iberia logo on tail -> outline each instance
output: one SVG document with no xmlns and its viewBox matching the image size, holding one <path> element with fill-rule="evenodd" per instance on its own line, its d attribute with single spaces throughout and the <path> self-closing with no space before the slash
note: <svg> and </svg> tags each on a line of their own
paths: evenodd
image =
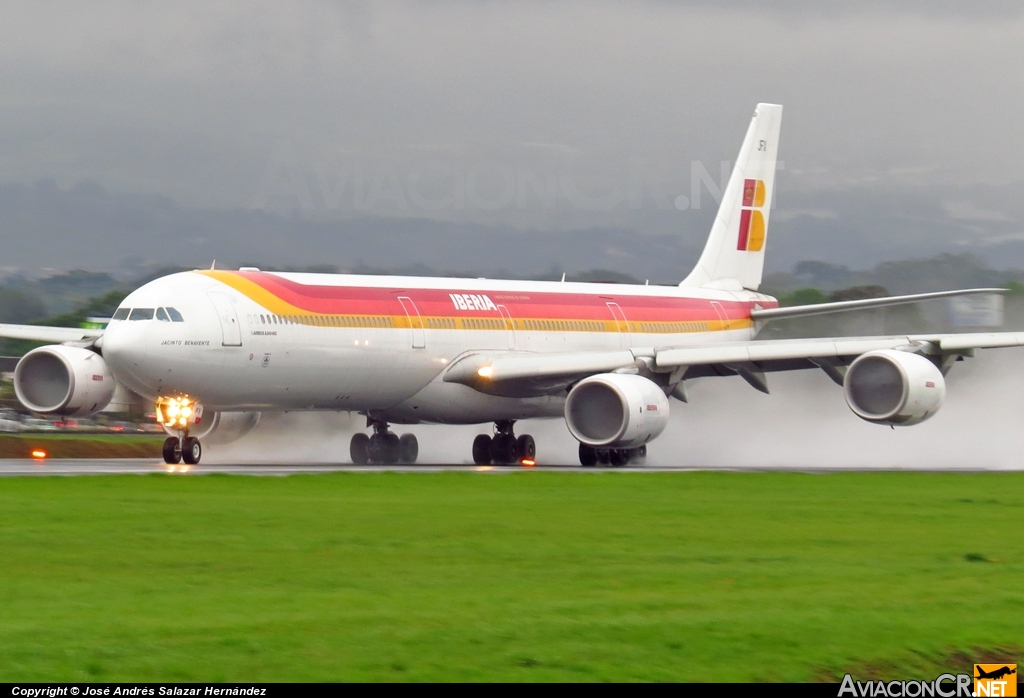
<svg viewBox="0 0 1024 698">
<path fill-rule="evenodd" d="M 744 182 L 743 197 L 738 239 L 737 250 L 744 251 L 758 252 L 763 249 L 765 240 L 766 228 L 764 217 L 762 210 L 764 206 L 766 197 L 766 188 L 763 180 L 755 179 L 746 179 Z"/>
</svg>

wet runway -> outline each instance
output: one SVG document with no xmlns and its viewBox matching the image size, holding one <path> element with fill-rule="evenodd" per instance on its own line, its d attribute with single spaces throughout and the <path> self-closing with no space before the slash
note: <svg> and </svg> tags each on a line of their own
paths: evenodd
<svg viewBox="0 0 1024 698">
<path fill-rule="evenodd" d="M 911 466 L 856 468 L 748 467 L 638 466 L 634 465 L 623 468 L 586 468 L 570 465 L 553 465 L 528 468 L 519 466 L 479 466 L 468 464 L 425 464 L 387 466 L 339 464 L 256 464 L 202 463 L 196 466 L 180 465 L 171 466 L 155 459 L 1 459 L 0 464 L 0 476 L 63 476 L 167 473 L 195 475 L 210 474 L 225 474 L 263 476 L 279 476 L 341 472 L 393 472 L 416 473 L 461 472 L 500 474 L 530 471 L 581 473 L 642 473 L 712 471 L 743 472 L 766 472 L 770 471 L 819 473 L 834 472 L 874 472 L 895 471 L 920 472 L 1010 472 L 1006 469 L 979 467 L 945 468 L 941 469 Z"/>
</svg>

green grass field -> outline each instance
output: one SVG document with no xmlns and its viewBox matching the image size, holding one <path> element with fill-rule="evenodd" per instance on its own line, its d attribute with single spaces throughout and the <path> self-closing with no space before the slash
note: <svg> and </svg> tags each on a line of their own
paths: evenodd
<svg viewBox="0 0 1024 698">
<path fill-rule="evenodd" d="M 149 476 L 0 479 L 0 681 L 128 680 L 822 680 L 847 671 L 926 678 L 982 655 L 1014 656 L 1024 644 L 1024 474 L 806 474 L 765 473 L 576 474 L 517 472 L 506 474 L 336 474 L 280 478 Z"/>
</svg>

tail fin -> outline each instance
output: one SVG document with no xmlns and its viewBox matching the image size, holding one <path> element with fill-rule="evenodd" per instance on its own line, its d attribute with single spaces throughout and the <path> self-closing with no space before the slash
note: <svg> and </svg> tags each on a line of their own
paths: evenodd
<svg viewBox="0 0 1024 698">
<path fill-rule="evenodd" d="M 689 287 L 711 285 L 756 290 L 761 282 L 769 215 L 772 199 L 783 106 L 763 103 L 757 106 L 722 198 L 721 204 L 705 247 L 694 269 L 679 285 Z"/>
</svg>

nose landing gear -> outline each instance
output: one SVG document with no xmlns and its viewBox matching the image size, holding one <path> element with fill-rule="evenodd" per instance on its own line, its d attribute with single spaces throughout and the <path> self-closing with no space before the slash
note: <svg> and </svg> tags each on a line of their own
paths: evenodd
<svg viewBox="0 0 1024 698">
<path fill-rule="evenodd" d="M 202 404 L 186 395 L 181 397 L 167 396 L 159 398 L 156 402 L 155 410 L 158 422 L 168 430 L 178 432 L 178 436 L 169 436 L 163 444 L 162 453 L 165 463 L 172 465 L 183 462 L 189 465 L 198 465 L 202 455 L 202 447 L 198 438 L 189 436 L 189 424 L 198 424 L 203 413 Z"/>
<path fill-rule="evenodd" d="M 510 420 L 495 422 L 496 432 L 493 437 L 485 434 L 478 435 L 474 440 L 472 450 L 474 462 L 478 465 L 503 464 L 503 465 L 518 464 L 533 466 L 536 462 L 536 446 L 534 438 L 530 435 L 515 436 L 513 430 L 514 421 Z"/>
<path fill-rule="evenodd" d="M 162 450 L 163 460 L 168 464 L 177 464 L 183 462 L 189 465 L 195 465 L 199 463 L 202 455 L 202 447 L 199 438 L 188 436 L 186 431 L 185 436 L 181 438 L 174 436 L 168 437 L 164 442 Z"/>
<path fill-rule="evenodd" d="M 379 464 L 411 464 L 416 462 L 418 455 L 418 442 L 414 434 L 404 434 L 400 437 L 388 429 L 388 424 L 383 421 L 370 419 L 367 424 L 375 430 L 373 434 L 358 433 L 353 436 L 350 443 L 350 456 L 353 463 L 359 465 L 370 463 Z"/>
</svg>

